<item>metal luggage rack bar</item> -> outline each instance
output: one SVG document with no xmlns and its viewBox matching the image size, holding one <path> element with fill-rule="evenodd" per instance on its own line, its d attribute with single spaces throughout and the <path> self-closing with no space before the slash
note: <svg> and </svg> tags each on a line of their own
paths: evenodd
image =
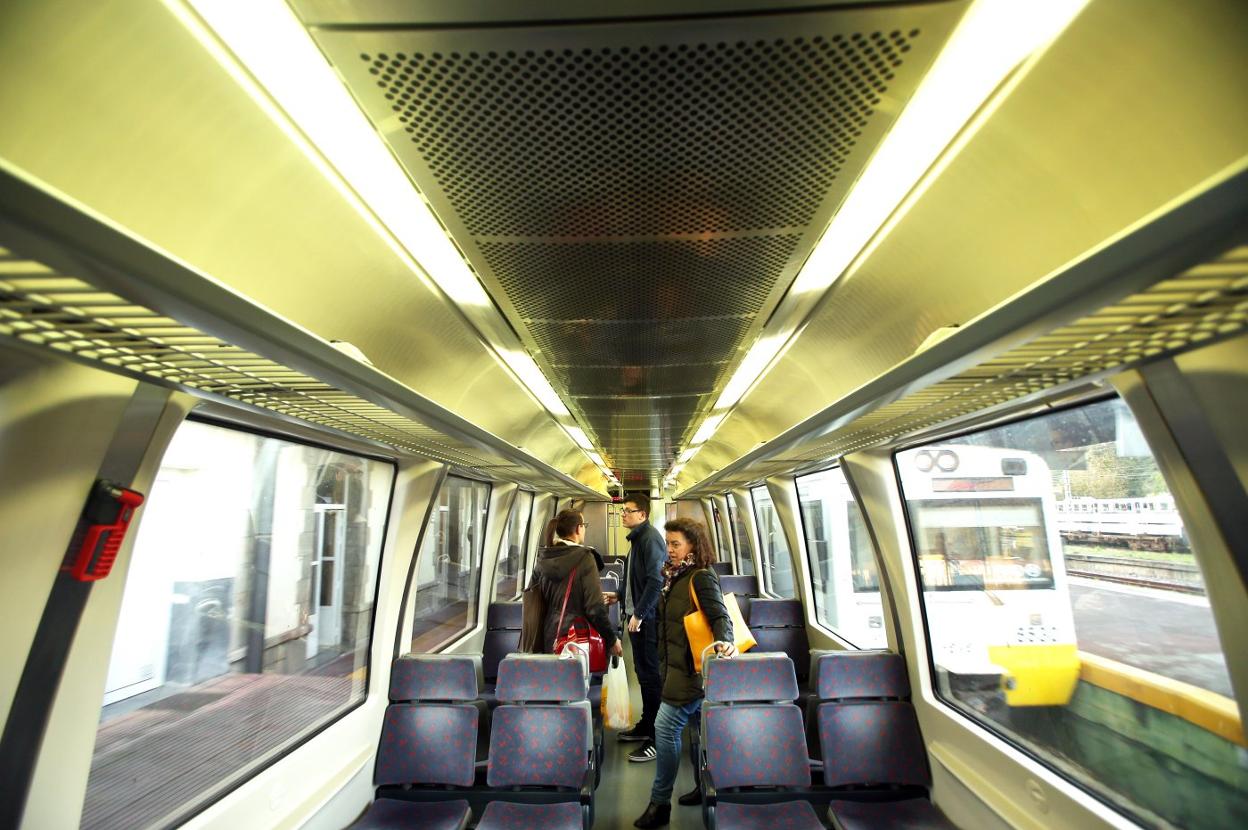
<svg viewBox="0 0 1248 830">
<path fill-rule="evenodd" d="M 99 368 L 180 389 L 202 397 L 245 405 L 461 468 L 486 470 L 500 478 L 532 484 L 562 495 L 601 497 L 599 493 L 427 399 L 375 369 L 338 352 L 332 345 L 261 308 L 116 229 L 55 197 L 5 169 L 0 170 L 0 335 L 33 347 L 46 349 Z"/>
</svg>

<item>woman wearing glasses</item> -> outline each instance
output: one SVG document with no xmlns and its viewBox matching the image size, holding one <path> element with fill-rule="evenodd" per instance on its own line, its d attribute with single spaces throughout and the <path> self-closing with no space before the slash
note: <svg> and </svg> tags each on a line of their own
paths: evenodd
<svg viewBox="0 0 1248 830">
<path fill-rule="evenodd" d="M 586 619 L 598 632 L 608 653 L 617 656 L 622 655 L 622 647 L 611 625 L 603 598 L 599 572 L 602 562 L 597 552 L 582 544 L 586 526 L 582 512 L 574 510 L 563 510 L 548 524 L 544 544 L 534 570 L 535 577 L 540 580 L 541 590 L 546 602 L 546 613 L 544 629 L 544 651 L 550 653 L 561 628 L 566 632 L 570 621 L 578 617 Z M 572 574 L 571 592 L 567 591 L 569 578 Z M 566 609 L 563 608 L 565 593 L 567 597 Z"/>
</svg>

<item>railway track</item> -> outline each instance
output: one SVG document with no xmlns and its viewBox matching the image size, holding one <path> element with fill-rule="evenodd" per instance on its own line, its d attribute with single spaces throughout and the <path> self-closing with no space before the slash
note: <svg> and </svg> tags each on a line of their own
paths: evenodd
<svg viewBox="0 0 1248 830">
<path fill-rule="evenodd" d="M 1068 575 L 1202 596 L 1205 592 L 1198 568 L 1193 564 L 1178 562 L 1142 560 L 1137 558 L 1071 553 L 1065 556 Z"/>
</svg>

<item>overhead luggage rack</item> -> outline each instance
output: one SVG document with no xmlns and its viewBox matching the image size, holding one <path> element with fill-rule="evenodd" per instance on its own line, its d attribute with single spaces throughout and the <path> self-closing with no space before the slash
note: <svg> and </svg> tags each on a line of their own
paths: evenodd
<svg viewBox="0 0 1248 830">
<path fill-rule="evenodd" d="M 746 485 L 772 475 L 809 469 L 844 455 L 931 429 L 1091 384 L 1119 371 L 1242 333 L 1248 325 L 1248 172 L 1241 166 L 1231 170 L 1180 205 L 1147 220 L 1051 278 L 990 311 L 945 339 L 688 489 L 681 497 L 700 496 Z"/>
<path fill-rule="evenodd" d="M 546 488 L 557 494 L 602 497 L 599 493 L 454 414 L 374 368 L 345 355 L 324 340 L 263 309 L 199 273 L 6 171 L 0 171 L 0 188 L 5 215 L 0 216 L 0 335 L 104 369 L 183 390 L 210 400 L 225 399 L 432 460 Z"/>
</svg>

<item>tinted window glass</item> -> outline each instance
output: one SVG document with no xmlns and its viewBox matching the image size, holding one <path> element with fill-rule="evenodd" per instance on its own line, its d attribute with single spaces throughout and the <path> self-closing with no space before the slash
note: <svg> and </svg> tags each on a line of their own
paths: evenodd
<svg viewBox="0 0 1248 830">
<path fill-rule="evenodd" d="M 905 496 L 939 695 L 963 713 L 999 732 L 1143 824 L 1205 828 L 1242 826 L 1248 819 L 1248 776 L 1242 728 L 1201 575 L 1173 500 L 1133 416 L 1122 401 L 1109 400 L 901 452 L 895 460 Z"/>
<path fill-rule="evenodd" d="M 494 598 L 498 601 L 506 601 L 514 599 L 519 595 L 521 589 L 518 576 L 523 566 L 534 494 L 521 490 L 516 496 L 501 545 L 498 562 L 496 569 Z"/>
<path fill-rule="evenodd" d="M 142 509 L 111 657 L 82 821 L 84 828 L 137 827 L 164 823 L 242 781 L 263 761 L 321 728 L 363 698 L 368 674 L 368 649 L 380 554 L 394 470 L 388 463 L 189 420 L 176 433 Z"/>
<path fill-rule="evenodd" d="M 411 652 L 435 651 L 470 629 L 476 617 L 476 601 L 490 490 L 489 483 L 448 476 L 438 495 L 438 502 L 425 529 L 414 575 L 415 584 L 410 592 L 412 607 Z"/>
<path fill-rule="evenodd" d="M 842 470 L 835 468 L 800 477 L 797 481 L 803 528 L 810 564 L 817 619 L 850 643 L 861 648 L 883 648 L 887 646 L 875 556 L 860 510 L 852 496 Z"/>
<path fill-rule="evenodd" d="M 796 597 L 790 553 L 785 536 L 766 486 L 759 486 L 752 489 L 756 527 L 758 531 L 763 574 L 763 589 L 770 594 L 791 599 Z"/>
</svg>

